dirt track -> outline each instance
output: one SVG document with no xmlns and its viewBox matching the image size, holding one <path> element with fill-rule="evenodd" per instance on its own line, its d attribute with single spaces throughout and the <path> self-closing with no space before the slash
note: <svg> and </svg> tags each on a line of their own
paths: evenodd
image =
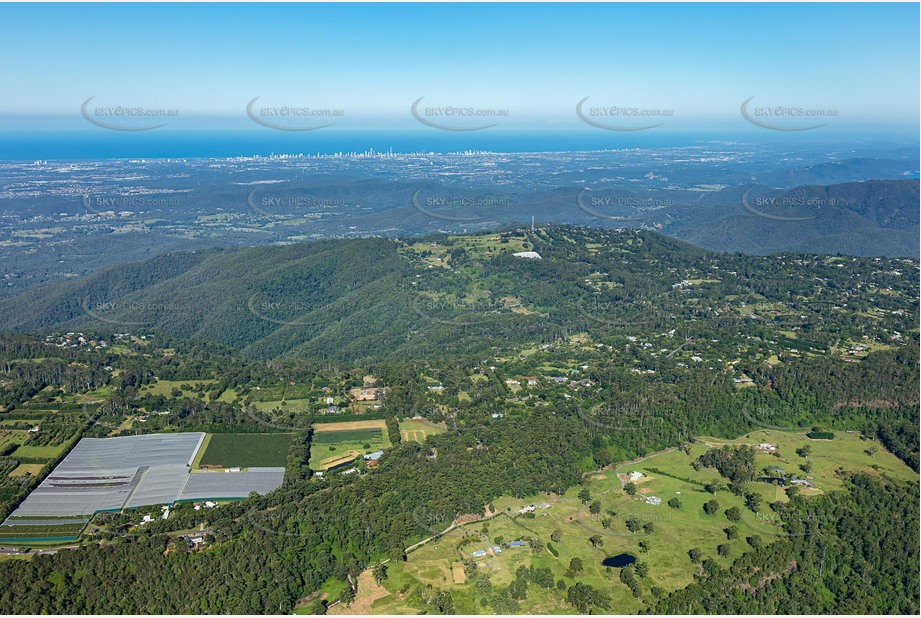
<svg viewBox="0 0 921 618">
<path fill-rule="evenodd" d="M 386 432 L 387 428 L 384 420 L 367 420 L 365 421 L 347 421 L 331 423 L 317 423 L 313 425 L 314 433 L 361 429 L 379 428 Z"/>
</svg>

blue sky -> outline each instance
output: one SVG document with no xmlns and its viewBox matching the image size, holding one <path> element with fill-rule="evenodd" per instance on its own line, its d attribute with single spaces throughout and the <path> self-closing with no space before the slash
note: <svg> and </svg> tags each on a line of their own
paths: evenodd
<svg viewBox="0 0 921 618">
<path fill-rule="evenodd" d="M 340 128 L 414 124 L 407 110 L 414 100 L 425 96 L 426 105 L 456 105 L 509 110 L 505 126 L 566 127 L 579 124 L 574 105 L 588 95 L 592 104 L 673 110 L 669 123 L 674 129 L 738 124 L 740 103 L 751 96 L 760 104 L 837 109 L 839 126 L 917 126 L 919 111 L 919 8 L 917 4 L 683 4 L 661 5 L 606 4 L 404 5 L 216 5 L 212 4 L 152 5 L 4 5 L 0 5 L 0 77 L 5 93 L 0 105 L 0 129 L 28 126 L 86 128 L 78 109 L 89 96 L 98 104 L 178 109 L 181 117 L 173 126 L 223 126 L 228 119 L 246 124 L 245 104 L 257 95 L 266 104 L 343 109 Z"/>
</svg>

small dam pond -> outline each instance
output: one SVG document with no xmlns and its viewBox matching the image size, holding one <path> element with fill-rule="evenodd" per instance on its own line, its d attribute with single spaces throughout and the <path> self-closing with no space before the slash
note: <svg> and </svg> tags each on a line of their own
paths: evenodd
<svg viewBox="0 0 921 618">
<path fill-rule="evenodd" d="M 617 555 L 608 557 L 602 561 L 602 565 L 606 567 L 624 567 L 632 564 L 636 562 L 636 557 L 628 553 L 622 553 Z"/>
</svg>

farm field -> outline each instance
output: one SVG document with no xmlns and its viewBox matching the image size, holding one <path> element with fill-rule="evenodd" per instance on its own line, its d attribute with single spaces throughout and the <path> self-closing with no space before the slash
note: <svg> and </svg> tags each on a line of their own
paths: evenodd
<svg viewBox="0 0 921 618">
<path fill-rule="evenodd" d="M 9 477 L 13 478 L 23 476 L 28 473 L 34 476 L 38 475 L 44 467 L 44 464 L 19 464 L 14 470 L 10 472 Z"/>
<path fill-rule="evenodd" d="M 645 607 L 619 579 L 620 568 L 602 566 L 603 559 L 626 552 L 648 567 L 648 575 L 640 578 L 643 597 L 648 597 L 653 585 L 669 592 L 692 583 L 698 568 L 690 561 L 688 550 L 698 547 L 704 559 L 713 559 L 724 569 L 750 548 L 745 538 L 758 535 L 766 545 L 783 537 L 783 528 L 767 503 L 786 499 L 786 489 L 759 481 L 747 485 L 765 498 L 757 514 L 745 509 L 743 499 L 724 489 L 711 496 L 702 486 L 711 480 L 727 481 L 714 470 L 690 466 L 711 445 L 776 443 L 779 455 L 756 454 L 756 469 L 775 464 L 794 472 L 803 458 L 794 451 L 809 442 L 812 481 L 822 492 L 843 488 L 835 470 L 866 471 L 893 480 L 917 481 L 917 475 L 880 445 L 843 432 L 830 441 L 810 440 L 801 432 L 758 431 L 735 441 L 702 438 L 686 452 L 673 449 L 585 476 L 584 486 L 576 486 L 562 495 L 544 494 L 523 498 L 501 497 L 493 502 L 494 512 L 474 514 L 480 519 L 465 524 L 411 552 L 406 562 L 390 563 L 383 596 L 376 585 L 370 593 L 371 613 L 405 613 L 413 609 L 406 601 L 414 591 L 429 586 L 451 592 L 456 612 L 474 614 L 495 613 L 488 588 L 475 582 L 485 576 L 493 586 L 508 586 L 520 566 L 549 567 L 555 581 L 563 580 L 567 587 L 579 582 L 605 589 L 611 596 L 611 607 L 618 613 L 636 613 Z M 555 588 L 544 590 L 532 584 L 517 611 L 524 613 L 572 613 L 563 593 Z M 450 522 L 432 523 L 426 517 L 416 518 L 421 539 L 445 529 Z M 529 547 L 508 547 L 509 540 L 538 540 L 543 549 L 538 554 Z M 630 472 L 640 472 L 635 496 L 628 495 L 623 488 Z M 585 570 L 573 578 L 566 573 L 572 558 L 580 558 Z M 729 522 L 724 511 L 735 505 L 743 512 L 740 522 Z M 708 516 L 702 506 L 711 498 L 720 502 L 719 512 Z M 724 529 L 733 524 L 738 528 L 738 536 L 730 541 Z M 728 544 L 729 554 L 721 557 L 715 549 L 721 544 Z M 632 533 L 625 522 L 635 518 L 640 528 Z M 578 497 L 583 487 L 591 493 L 587 504 Z M 589 504 L 598 500 L 601 513 L 591 514 Z M 518 510 L 532 504 L 535 512 L 519 516 Z M 477 569 L 463 569 L 463 561 L 474 560 Z M 663 499 L 658 506 L 646 502 L 651 495 Z M 666 504 L 673 497 L 681 502 L 677 509 Z M 361 602 L 366 594 L 359 585 L 356 602 Z M 596 536 L 601 545 L 593 547 L 588 538 Z M 473 557 L 476 550 L 488 550 L 484 556 Z M 872 456 L 864 452 L 871 446 L 877 447 Z M 503 550 L 496 555 L 490 548 L 497 545 Z"/>
<path fill-rule="evenodd" d="M 842 431 L 834 431 L 834 440 L 811 440 L 804 433 L 760 430 L 736 440 L 725 441 L 712 438 L 700 438 L 710 444 L 748 444 L 757 445 L 763 442 L 775 444 L 779 448 L 776 455 L 757 453 L 756 458 L 756 469 L 761 470 L 764 466 L 775 465 L 785 469 L 788 473 L 795 472 L 801 477 L 808 476 L 798 471 L 798 465 L 807 461 L 796 454 L 796 450 L 808 444 L 813 451 L 807 458 L 813 469 L 808 475 L 819 490 L 827 491 L 843 489 L 843 482 L 835 472 L 839 467 L 849 471 L 859 470 L 883 477 L 917 481 L 917 476 L 895 456 L 873 441 L 863 440 L 857 433 L 849 434 Z M 875 445 L 878 451 L 871 455 L 864 451 Z"/>
<path fill-rule="evenodd" d="M 314 425 L 314 432 L 311 448 L 310 466 L 314 471 L 325 470 L 340 463 L 344 459 L 351 454 L 360 455 L 391 446 L 387 433 L 386 425 L 383 420 L 371 420 L 369 421 L 350 421 L 338 423 L 321 423 Z"/>
<path fill-rule="evenodd" d="M 410 441 L 423 442 L 427 436 L 443 433 L 446 429 L 441 425 L 436 424 L 426 420 L 417 420 L 413 419 L 399 422 L 399 427 L 401 435 L 403 441 Z"/>
<path fill-rule="evenodd" d="M 308 399 L 289 399 L 287 400 L 259 401 L 255 401 L 253 405 L 261 412 L 269 412 L 274 409 L 277 409 L 288 412 L 309 412 L 312 401 Z"/>
<path fill-rule="evenodd" d="M 112 395 L 111 387 L 105 386 L 86 393 L 67 393 L 62 396 L 57 397 L 56 400 L 65 403 L 98 403 L 103 401 Z"/>
<path fill-rule="evenodd" d="M 218 381 L 211 379 L 206 380 L 157 380 L 154 384 L 146 385 L 140 391 L 145 394 L 160 395 L 169 397 L 173 388 L 180 388 L 184 385 L 193 387 L 202 384 L 213 384 Z"/>
<path fill-rule="evenodd" d="M 43 525 L 32 525 L 14 526 L 6 525 L 0 526 L 0 541 L 15 542 L 14 539 L 29 539 L 29 543 L 40 543 L 44 542 L 53 543 L 77 538 L 86 526 L 85 522 L 77 524 Z"/>
<path fill-rule="evenodd" d="M 217 401 L 225 403 L 231 403 L 239 396 L 236 390 L 232 388 L 228 388 L 218 397 Z"/>
<path fill-rule="evenodd" d="M 290 401 L 298 399 L 310 399 L 314 391 L 310 385 L 304 384 L 280 384 L 278 385 L 254 387 L 248 394 L 253 400 L 259 402 L 275 402 L 276 404 L 284 400 Z"/>
<path fill-rule="evenodd" d="M 245 434 L 223 433 L 210 434 L 210 438 L 198 465 L 203 465 L 227 467 L 283 467 L 286 463 L 287 454 L 292 438 L 292 434 L 284 433 Z"/>
<path fill-rule="evenodd" d="M 0 451 L 12 443 L 23 444 L 27 439 L 29 435 L 27 431 L 23 430 L 9 429 L 0 429 Z M 19 423 L 25 421 L 8 421 L 11 423 Z"/>
<path fill-rule="evenodd" d="M 20 446 L 17 450 L 13 452 L 11 456 L 15 458 L 21 457 L 38 458 L 54 458 L 61 454 L 64 449 L 64 445 L 59 445 L 55 446 Z"/>
</svg>

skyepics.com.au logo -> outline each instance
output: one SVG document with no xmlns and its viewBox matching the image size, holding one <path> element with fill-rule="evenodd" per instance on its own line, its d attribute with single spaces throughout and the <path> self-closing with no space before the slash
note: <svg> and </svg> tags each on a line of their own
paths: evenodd
<svg viewBox="0 0 921 618">
<path fill-rule="evenodd" d="M 799 106 L 781 105 L 755 106 L 751 103 L 755 97 L 751 96 L 743 102 L 740 109 L 743 118 L 752 124 L 761 128 L 777 131 L 794 132 L 814 130 L 829 125 L 828 119 L 838 118 L 839 113 L 837 109 L 819 108 L 811 108 Z M 815 120 L 826 120 L 817 124 Z"/>
<path fill-rule="evenodd" d="M 658 210 L 675 205 L 672 200 L 638 196 L 614 190 L 594 190 L 585 186 L 576 196 L 576 205 L 583 212 L 595 218 L 611 222 L 637 222 L 648 221 L 655 217 Z"/>
<path fill-rule="evenodd" d="M 247 308 L 251 314 L 267 322 L 283 326 L 296 327 L 307 327 L 317 324 L 316 320 L 307 316 L 319 310 L 326 308 L 327 304 L 296 300 L 274 301 L 264 297 L 258 293 L 250 296 L 247 302 Z"/>
<path fill-rule="evenodd" d="M 642 538 L 655 535 L 657 526 L 669 527 L 679 519 L 669 513 L 659 497 L 651 494 L 636 499 L 637 503 L 641 501 L 648 503 L 634 506 L 628 506 L 626 511 L 621 510 L 594 515 L 581 511 L 570 517 L 576 524 L 593 537 Z M 588 541 L 597 546 L 599 539 Z"/>
<path fill-rule="evenodd" d="M 741 415 L 753 425 L 761 428 L 788 432 L 797 431 L 801 431 L 804 429 L 792 423 L 790 419 L 793 415 L 792 410 L 779 409 L 757 404 L 751 401 L 747 401 L 742 404 Z"/>
<path fill-rule="evenodd" d="M 354 508 L 333 496 L 329 506 L 310 515 L 309 526 L 293 504 L 272 507 L 266 498 L 246 499 L 252 506 L 239 518 L 245 526 L 261 533 L 287 537 L 304 537 L 315 538 L 318 530 L 334 530 L 343 528 L 342 520 L 344 512 L 353 512 Z M 365 520 L 350 529 L 364 539 L 370 539 L 374 533 L 370 524 Z"/>
<path fill-rule="evenodd" d="M 658 108 L 620 105 L 603 105 L 587 106 L 586 102 L 592 97 L 585 97 L 576 104 L 576 113 L 579 119 L 593 127 L 611 131 L 630 132 L 649 130 L 662 126 L 666 123 L 658 120 L 672 118 L 675 111 L 669 108 Z"/>
<path fill-rule="evenodd" d="M 418 506 L 412 510 L 411 515 L 413 522 L 424 531 L 433 535 L 439 535 L 449 528 L 453 526 L 460 513 L 456 511 L 432 508 L 427 506 Z"/>
<path fill-rule="evenodd" d="M 312 426 L 313 416 L 298 411 L 284 409 L 288 406 L 281 406 L 270 409 L 263 409 L 251 402 L 244 405 L 245 415 L 252 421 L 274 431 L 293 432 L 306 430 Z"/>
<path fill-rule="evenodd" d="M 410 304 L 413 311 L 427 321 L 433 322 L 450 326 L 471 326 L 497 320 L 508 310 L 505 304 L 490 298 L 478 299 L 467 299 L 444 295 L 437 295 L 433 293 L 419 292 L 413 298 Z"/>
<path fill-rule="evenodd" d="M 512 205 L 512 198 L 504 197 L 449 194 L 442 192 L 435 192 L 429 193 L 422 189 L 418 189 L 412 194 L 411 203 L 417 211 L 433 219 L 444 221 L 469 224 L 478 223 L 499 223 L 492 217 L 498 217 L 498 209 L 508 210 Z"/>
<path fill-rule="evenodd" d="M 804 194 L 787 194 L 780 196 L 769 196 L 751 197 L 754 187 L 744 192 L 740 201 L 744 209 L 750 213 L 762 218 L 777 221 L 803 222 L 816 219 L 819 212 L 854 205 L 855 200 L 845 200 L 828 196 L 824 197 Z"/>
<path fill-rule="evenodd" d="M 139 213 L 155 210 L 161 211 L 178 208 L 182 201 L 177 197 L 154 196 L 148 195 L 121 195 L 113 196 L 91 195 L 84 195 L 80 201 L 87 214 L 106 219 L 112 219 L 117 222 L 142 221 L 155 218 L 151 216 L 143 216 Z"/>
<path fill-rule="evenodd" d="M 95 97 L 90 97 L 81 104 L 81 114 L 87 121 L 96 126 L 114 131 L 139 132 L 157 129 L 167 126 L 170 122 L 163 122 L 164 119 L 176 119 L 180 112 L 176 109 L 148 108 L 139 106 L 103 105 L 90 105 Z"/>
<path fill-rule="evenodd" d="M 794 329 L 816 326 L 823 323 L 829 318 L 834 319 L 832 312 L 838 309 L 837 303 L 826 301 L 804 301 L 791 303 L 778 315 L 774 315 L 761 319 L 775 328 Z"/>
<path fill-rule="evenodd" d="M 599 324 L 620 329 L 628 329 L 652 323 L 654 318 L 651 312 L 651 307 L 635 301 L 615 300 L 599 296 L 592 296 L 578 299 L 575 304 L 576 311 L 584 317 Z"/>
<path fill-rule="evenodd" d="M 587 426 L 607 432 L 636 432 L 647 431 L 662 426 L 665 420 L 663 417 L 656 415 L 657 405 L 650 399 L 644 397 L 634 401 L 621 404 L 603 404 L 591 410 L 587 411 L 578 408 L 577 413 Z"/>
<path fill-rule="evenodd" d="M 345 117 L 345 111 L 340 108 L 317 108 L 300 105 L 257 106 L 256 104 L 260 97 L 255 97 L 246 105 L 246 114 L 254 122 L 262 126 L 276 130 L 296 132 L 314 131 L 332 126 L 339 119 Z"/>
<path fill-rule="evenodd" d="M 101 301 L 93 301 L 87 296 L 81 305 L 86 315 L 94 319 L 108 324 L 122 326 L 142 326 L 154 324 L 164 317 L 181 315 L 186 313 L 187 308 L 181 304 L 172 302 L 162 303 L 153 303 L 145 301 L 116 299 Z"/>
<path fill-rule="evenodd" d="M 494 108 L 450 105 L 434 106 L 422 106 L 422 102 L 426 97 L 422 96 L 411 105 L 410 113 L 417 121 L 426 126 L 445 131 L 461 132 L 485 130 L 497 126 L 501 120 L 509 118 L 509 110 L 504 108 Z"/>
<path fill-rule="evenodd" d="M 752 513 L 748 508 L 742 510 L 741 520 L 748 528 L 757 533 L 777 537 L 802 537 L 816 534 L 819 526 L 818 520 L 812 512 L 801 512 L 797 510 L 788 509 L 783 519 L 777 513 L 771 512 L 762 513 L 758 512 Z"/>
<path fill-rule="evenodd" d="M 347 205 L 345 201 L 340 199 L 309 195 L 304 193 L 272 195 L 259 195 L 257 189 L 253 189 L 248 194 L 246 200 L 247 207 L 253 212 L 271 222 L 288 221 L 295 219 L 319 219 L 331 211 L 335 212 L 343 208 Z"/>
</svg>

